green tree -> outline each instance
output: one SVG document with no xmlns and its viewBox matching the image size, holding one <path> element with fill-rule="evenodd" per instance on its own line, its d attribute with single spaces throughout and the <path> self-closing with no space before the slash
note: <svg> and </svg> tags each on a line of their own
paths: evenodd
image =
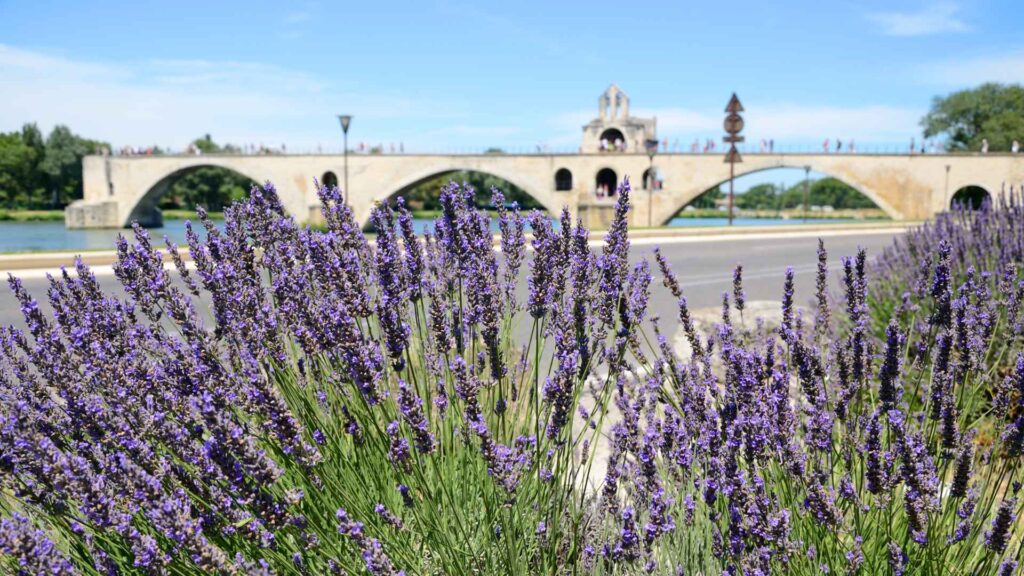
<svg viewBox="0 0 1024 576">
<path fill-rule="evenodd" d="M 435 210 L 441 208 L 438 201 L 441 187 L 450 182 L 466 183 L 473 187 L 475 191 L 474 203 L 479 207 L 489 207 L 491 198 L 491 187 L 497 188 L 504 194 L 507 202 L 518 202 L 522 209 L 544 209 L 535 199 L 522 189 L 498 177 L 486 173 L 470 171 L 461 171 L 452 173 L 440 175 L 415 186 L 400 195 L 405 198 L 412 209 Z"/>
<path fill-rule="evenodd" d="M 186 173 L 172 184 L 160 203 L 161 208 L 170 208 L 194 210 L 198 205 L 210 211 L 221 211 L 232 202 L 245 198 L 254 182 L 238 173 L 224 168 L 209 166 L 202 166 Z"/>
<path fill-rule="evenodd" d="M 982 139 L 987 139 L 992 150 L 997 151 L 1009 150 L 1013 140 L 1024 141 L 1024 86 L 1016 84 L 1006 85 L 995 83 L 986 83 L 976 88 L 958 91 L 944 97 L 936 97 L 928 113 L 921 121 L 925 137 L 946 136 L 949 148 L 955 150 L 979 150 Z"/>
<path fill-rule="evenodd" d="M 216 153 L 222 150 L 221 146 L 216 143 L 212 140 L 211 135 L 207 132 L 203 137 L 193 140 L 191 144 L 205 154 Z"/>
<path fill-rule="evenodd" d="M 31 183 L 39 178 L 34 174 L 35 167 L 38 163 L 37 151 L 23 141 L 22 135 L 16 132 L 0 134 L 0 201 L 7 208 L 23 207 L 30 204 L 35 191 Z"/>
<path fill-rule="evenodd" d="M 870 199 L 851 186 L 833 177 L 827 177 L 817 180 L 810 181 L 808 194 L 810 206 L 830 206 L 836 209 L 865 209 L 878 207 Z M 800 181 L 783 192 L 780 204 L 784 209 L 804 208 L 805 181 Z"/>
<path fill-rule="evenodd" d="M 742 209 L 751 210 L 773 210 L 777 208 L 779 199 L 778 196 L 779 189 L 775 184 L 769 183 L 763 183 L 751 187 L 744 194 L 737 194 L 735 198 L 736 206 Z"/>
<path fill-rule="evenodd" d="M 692 201 L 689 205 L 697 209 L 714 209 L 716 200 L 725 197 L 725 193 L 722 191 L 720 185 L 706 191 Z"/>
<path fill-rule="evenodd" d="M 29 191 L 29 198 L 38 204 L 42 202 L 46 195 L 46 180 L 40 169 L 40 165 L 45 155 L 45 140 L 41 131 L 35 123 L 25 123 L 21 131 L 21 141 L 35 152 L 29 168 L 29 173 L 26 177 L 25 185 Z"/>
<path fill-rule="evenodd" d="M 109 149 L 109 145 L 102 142 L 81 138 L 73 133 L 66 125 L 56 125 L 48 136 L 45 143 L 45 152 L 39 167 L 40 171 L 46 175 L 49 198 L 44 201 L 46 205 L 53 208 L 65 206 L 73 200 L 82 197 L 82 158 L 89 154 L 99 154 L 105 148 Z"/>
</svg>

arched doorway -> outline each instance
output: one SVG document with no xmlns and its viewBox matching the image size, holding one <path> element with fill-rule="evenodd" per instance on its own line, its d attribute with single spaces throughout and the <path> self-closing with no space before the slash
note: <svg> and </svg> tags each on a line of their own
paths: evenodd
<svg viewBox="0 0 1024 576">
<path fill-rule="evenodd" d="M 572 178 L 572 174 L 567 168 L 562 168 L 555 172 L 555 191 L 570 191 L 573 185 Z"/>
<path fill-rule="evenodd" d="M 602 133 L 599 140 L 602 151 L 624 151 L 627 149 L 627 145 L 625 137 L 619 129 L 615 128 L 609 128 Z"/>
<path fill-rule="evenodd" d="M 961 188 L 956 191 L 953 196 L 950 203 L 950 209 L 959 209 L 976 210 L 980 209 L 987 203 L 991 201 L 991 196 L 985 188 L 975 185 L 969 185 Z"/>
<path fill-rule="evenodd" d="M 661 189 L 661 181 L 659 172 L 657 168 L 648 168 L 643 172 L 641 185 L 643 190 L 657 190 Z"/>
<path fill-rule="evenodd" d="M 320 180 L 321 185 L 329 188 L 333 188 L 338 186 L 338 179 L 336 174 L 332 171 L 326 171 L 322 176 Z"/>
<path fill-rule="evenodd" d="M 615 196 L 618 183 L 618 179 L 615 171 L 609 168 L 603 168 L 597 173 L 595 183 L 595 191 L 598 197 L 613 197 Z"/>
</svg>

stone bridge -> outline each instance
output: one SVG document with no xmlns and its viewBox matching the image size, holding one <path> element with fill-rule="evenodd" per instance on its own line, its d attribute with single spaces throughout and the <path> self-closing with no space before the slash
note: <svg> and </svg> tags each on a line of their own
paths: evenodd
<svg viewBox="0 0 1024 576">
<path fill-rule="evenodd" d="M 599 153 L 515 155 L 493 154 L 469 155 L 349 155 L 349 201 L 358 219 L 365 224 L 374 203 L 401 195 L 412 186 L 437 176 L 464 170 L 491 174 L 522 188 L 553 214 L 565 206 L 597 228 L 607 216 L 611 200 L 597 198 L 595 192 L 601 184 L 629 176 L 634 188 L 633 225 L 662 224 L 705 191 L 728 180 L 730 170 L 720 154 L 657 154 L 653 164 L 662 187 L 652 192 L 644 190 L 645 174 L 651 164 L 646 154 L 626 152 Z M 344 158 L 340 155 L 173 155 L 165 156 L 87 156 L 83 161 L 84 197 L 66 209 L 66 223 L 69 228 L 125 227 L 134 221 L 151 226 L 161 223 L 158 200 L 178 177 L 199 167 L 214 166 L 232 170 L 258 183 L 273 182 L 287 210 L 300 221 L 316 220 L 319 210 L 313 179 L 344 181 Z M 979 186 L 995 196 L 1004 185 L 1024 183 L 1024 155 L 750 154 L 736 168 L 736 176 L 781 167 L 804 168 L 838 178 L 863 193 L 894 219 L 925 219 L 947 208 L 954 193 L 965 186 Z"/>
</svg>

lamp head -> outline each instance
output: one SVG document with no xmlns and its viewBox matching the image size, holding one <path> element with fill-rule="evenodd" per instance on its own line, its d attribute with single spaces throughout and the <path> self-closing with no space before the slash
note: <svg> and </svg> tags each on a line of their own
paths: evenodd
<svg viewBox="0 0 1024 576">
<path fill-rule="evenodd" d="M 644 143 L 647 154 L 651 159 L 656 155 L 659 143 L 658 139 L 645 139 Z"/>
</svg>

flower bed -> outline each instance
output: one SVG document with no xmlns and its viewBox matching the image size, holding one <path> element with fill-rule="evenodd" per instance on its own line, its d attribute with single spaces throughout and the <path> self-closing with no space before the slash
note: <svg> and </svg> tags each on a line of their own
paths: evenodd
<svg viewBox="0 0 1024 576">
<path fill-rule="evenodd" d="M 494 251 L 488 216 L 470 207 L 473 191 L 451 183 L 442 190 L 442 209 L 432 233 L 417 238 L 403 203 L 374 209 L 375 244 L 368 244 L 337 189 L 321 188 L 325 231 L 297 227 L 268 185 L 226 210 L 222 229 L 200 214 L 209 236 L 188 235 L 194 269 L 179 260 L 168 270 L 144 230 L 118 242 L 116 275 L 128 297 L 106 294 L 85 265 L 51 280 L 48 315 L 14 278 L 27 329 L 0 329 L 0 512 L 0 566 L 9 573 L 300 574 L 769 574 L 1010 574 L 1019 559 L 1019 463 L 1024 444 L 1024 356 L 1020 356 L 1022 212 L 1018 206 L 947 217 L 916 231 L 880 258 L 874 275 L 864 252 L 844 261 L 838 305 L 831 302 L 825 246 L 819 248 L 818 289 L 808 318 L 794 305 L 793 270 L 785 273 L 780 326 L 764 331 L 745 316 L 741 268 L 714 331 L 696 329 L 679 283 L 660 254 L 654 256 L 662 287 L 652 286 L 651 262 L 628 263 L 628 182 L 619 188 L 615 220 L 599 253 L 591 253 L 588 234 L 564 213 L 557 229 L 544 215 L 500 210 L 501 252 Z M 678 358 L 646 305 L 652 288 L 672 291 L 691 354 Z"/>
</svg>

